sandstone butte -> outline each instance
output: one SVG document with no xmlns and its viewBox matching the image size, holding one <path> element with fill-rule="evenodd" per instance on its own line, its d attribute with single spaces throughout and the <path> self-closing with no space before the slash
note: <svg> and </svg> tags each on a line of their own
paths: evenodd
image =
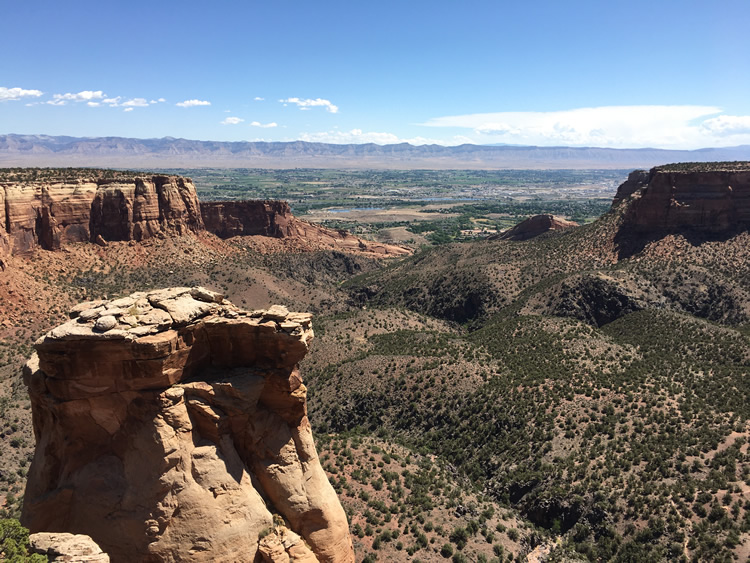
<svg viewBox="0 0 750 563">
<path fill-rule="evenodd" d="M 713 233 L 729 231 L 742 225 L 750 224 L 750 162 L 721 162 L 717 163 L 690 163 L 660 166 L 647 171 L 637 170 L 631 173 L 626 182 L 620 185 L 613 201 L 613 208 L 628 200 L 628 205 L 625 218 L 626 225 L 641 233 L 687 229 Z"/>
<path fill-rule="evenodd" d="M 140 241 L 155 237 L 179 236 L 192 232 L 209 231 L 222 238 L 244 235 L 259 235 L 278 238 L 297 237 L 309 242 L 340 250 L 361 251 L 384 256 L 410 255 L 409 249 L 363 240 L 343 231 L 337 231 L 310 224 L 295 218 L 286 202 L 256 200 L 229 202 L 199 202 L 195 187 L 190 179 L 176 176 L 152 175 L 154 176 L 45 181 L 29 180 L 0 182 L 0 258 L 13 254 L 25 254 L 36 248 L 58 250 L 68 243 L 95 242 L 104 245 L 113 241 Z"/>
<path fill-rule="evenodd" d="M 31 398 L 36 451 L 28 476 L 22 521 L 32 532 L 64 532 L 89 535 L 114 561 L 310 561 L 353 562 L 354 556 L 346 515 L 320 464 L 307 415 L 306 392 L 298 367 L 313 336 L 310 314 L 289 312 L 282 305 L 252 312 L 238 309 L 218 294 L 203 288 L 169 288 L 107 301 L 88 302 L 74 307 L 69 321 L 47 333 L 35 343 L 36 352 L 23 370 Z"/>
</svg>

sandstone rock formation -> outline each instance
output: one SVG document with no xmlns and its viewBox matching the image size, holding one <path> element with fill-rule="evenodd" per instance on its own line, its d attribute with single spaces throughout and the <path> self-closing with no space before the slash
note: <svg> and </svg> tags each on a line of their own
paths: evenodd
<svg viewBox="0 0 750 563">
<path fill-rule="evenodd" d="M 190 179 L 174 176 L 147 176 L 121 175 L 111 178 L 47 181 L 25 180 L 0 182 L 0 262 L 5 255 L 26 253 L 37 247 L 49 250 L 58 250 L 67 243 L 94 242 L 104 247 L 110 241 L 140 241 L 146 239 L 206 230 L 222 238 L 251 235 L 279 238 L 297 238 L 314 248 L 334 249 L 369 253 L 382 256 L 398 256 L 410 254 L 408 249 L 361 239 L 343 231 L 337 231 L 304 222 L 294 217 L 287 203 L 282 201 L 258 201 L 199 202 L 196 190 Z"/>
<path fill-rule="evenodd" d="M 557 231 L 579 226 L 578 223 L 571 221 L 549 214 L 539 214 L 531 217 L 525 220 L 499 235 L 491 238 L 497 238 L 503 240 L 523 241 L 533 238 L 550 231 Z"/>
<path fill-rule="evenodd" d="M 0 184 L 0 225 L 0 238 L 9 238 L 10 250 L 16 254 L 27 252 L 38 246 L 50 250 L 59 249 L 64 243 L 102 240 L 141 240 L 160 235 L 174 233 L 179 234 L 203 229 L 197 194 L 190 180 L 182 177 L 158 176 L 88 180 L 84 179 L 49 182 L 36 181 L 8 182 Z M 0 239 L 0 253 L 4 243 Z"/>
<path fill-rule="evenodd" d="M 173 288 L 83 304 L 70 311 L 73 318 L 36 341 L 37 352 L 24 369 L 24 379 L 29 388 L 37 447 L 28 477 L 22 521 L 30 530 L 89 534 L 115 561 L 252 561 L 259 557 L 259 540 L 272 529 L 274 513 L 305 540 L 320 561 L 354 561 L 354 557 L 345 514 L 319 463 L 306 413 L 306 393 L 297 364 L 304 357 L 313 336 L 310 314 L 288 312 L 283 306 L 248 313 L 233 306 L 220 295 L 202 288 Z M 300 553 L 305 544 L 287 541 Z"/>
<path fill-rule="evenodd" d="M 693 163 L 655 167 L 648 172 L 638 171 L 631 173 L 627 181 L 619 187 L 613 203 L 615 208 L 628 198 L 630 202 L 626 217 L 626 225 L 633 228 L 635 232 L 672 231 L 687 229 L 713 233 L 724 232 L 750 223 L 750 163 L 731 162 L 727 163 Z"/>
<path fill-rule="evenodd" d="M 259 235 L 277 238 L 283 238 L 299 234 L 295 226 L 296 221 L 287 202 L 275 200 L 252 200 L 243 201 L 200 202 L 201 212 L 207 230 L 224 239 L 235 236 L 250 235 Z"/>
<path fill-rule="evenodd" d="M 111 558 L 88 536 L 80 534 L 39 532 L 41 533 L 31 534 L 29 538 L 31 552 L 46 556 L 51 563 L 75 562 L 80 563 L 109 563 Z"/>
<path fill-rule="evenodd" d="M 383 256 L 403 256 L 412 253 L 406 248 L 361 239 L 345 231 L 334 230 L 300 220 L 293 216 L 289 206 L 285 201 L 251 200 L 247 201 L 201 202 L 201 211 L 206 229 L 221 238 L 246 235 L 259 235 L 277 238 L 298 238 L 310 244 L 332 249 L 367 252 Z"/>
</svg>

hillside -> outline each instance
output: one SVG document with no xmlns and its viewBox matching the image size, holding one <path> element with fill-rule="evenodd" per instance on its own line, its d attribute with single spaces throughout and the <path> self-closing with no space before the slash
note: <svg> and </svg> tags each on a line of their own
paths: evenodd
<svg viewBox="0 0 750 563">
<path fill-rule="evenodd" d="M 487 240 L 428 248 L 411 256 L 383 262 L 368 254 L 304 248 L 287 240 L 249 234 L 224 240 L 207 231 L 105 246 L 71 242 L 62 253 L 39 250 L 8 257 L 0 278 L 4 325 L 3 412 L 5 451 L 2 470 L 5 490 L 20 491 L 30 450 L 27 403 L 16 371 L 35 336 L 60 320 L 73 302 L 169 285 L 202 285 L 222 291 L 237 305 L 258 309 L 279 301 L 294 310 L 313 311 L 316 338 L 301 368 L 308 390 L 308 405 L 322 461 L 348 512 L 358 560 L 491 560 L 551 551 L 558 560 L 745 560 L 750 552 L 750 457 L 748 450 L 750 374 L 750 233 L 741 218 L 725 224 L 677 221 L 633 226 L 649 201 L 681 213 L 690 194 L 693 207 L 742 210 L 736 199 L 707 197 L 706 185 L 722 191 L 721 166 L 708 164 L 708 170 L 665 168 L 637 174 L 638 185 L 622 187 L 615 206 L 596 222 L 523 241 Z M 664 200 L 660 185 L 687 186 Z M 732 181 L 732 197 L 740 197 L 744 184 Z"/>
</svg>

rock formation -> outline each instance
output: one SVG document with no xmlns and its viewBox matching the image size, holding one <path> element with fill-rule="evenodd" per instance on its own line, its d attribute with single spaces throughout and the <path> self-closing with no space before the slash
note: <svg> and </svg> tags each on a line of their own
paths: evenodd
<svg viewBox="0 0 750 563">
<path fill-rule="evenodd" d="M 16 254 L 27 252 L 38 246 L 50 250 L 56 250 L 66 243 L 105 240 L 143 240 L 157 235 L 202 230 L 203 226 L 196 190 L 189 179 L 172 176 L 151 176 L 126 178 L 48 182 L 25 181 L 0 184 L 3 235 L 9 238 L 12 252 Z"/>
<path fill-rule="evenodd" d="M 719 233 L 750 224 L 750 162 L 730 162 L 726 163 L 691 163 L 656 167 L 647 172 L 641 170 L 631 173 L 627 181 L 619 187 L 612 206 L 616 207 L 626 200 L 630 200 L 624 222 L 636 232 L 673 231 L 688 229 L 712 233 Z"/>
<path fill-rule="evenodd" d="M 578 223 L 561 218 L 550 214 L 539 214 L 531 217 L 525 220 L 499 235 L 490 237 L 494 239 L 521 241 L 533 238 L 550 231 L 557 231 L 579 226 Z"/>
<path fill-rule="evenodd" d="M 5 255 L 26 253 L 37 247 L 49 250 L 58 250 L 67 243 L 94 242 L 105 247 L 108 241 L 140 241 L 145 239 L 207 230 L 222 238 L 251 235 L 279 238 L 298 238 L 315 246 L 347 251 L 360 251 L 385 256 L 410 255 L 409 249 L 364 240 L 343 231 L 337 231 L 304 222 L 294 217 L 287 203 L 282 201 L 236 201 L 199 203 L 196 190 L 190 179 L 174 176 L 138 176 L 122 174 L 111 178 L 46 181 L 27 179 L 0 183 L 0 262 Z"/>
<path fill-rule="evenodd" d="M 51 563 L 75 562 L 80 563 L 109 563 L 110 559 L 92 539 L 86 535 L 65 533 L 56 533 L 40 532 L 29 536 L 30 552 L 46 556 Z"/>
<path fill-rule="evenodd" d="M 252 200 L 243 201 L 200 202 L 201 212 L 207 230 L 224 239 L 235 236 L 250 235 L 259 235 L 277 238 L 283 238 L 299 234 L 295 226 L 296 221 L 287 202 L 275 200 Z"/>
<path fill-rule="evenodd" d="M 113 300 L 86 303 L 73 308 L 71 320 L 47 333 L 35 343 L 37 352 L 24 369 L 24 379 L 29 388 L 37 447 L 28 477 L 22 521 L 31 531 L 62 531 L 89 535 L 116 561 L 254 561 L 259 554 L 259 541 L 270 532 L 284 538 L 273 518 L 284 518 L 293 532 L 302 536 L 320 561 L 354 561 L 346 516 L 319 463 L 307 417 L 306 392 L 297 365 L 305 355 L 313 335 L 310 314 L 288 312 L 283 306 L 248 313 L 235 307 L 218 294 L 202 288 L 170 288 Z M 279 540 L 283 553 L 303 553 L 304 543 Z"/>
<path fill-rule="evenodd" d="M 345 231 L 330 229 L 303 221 L 294 217 L 288 204 L 283 201 L 248 200 L 250 201 L 201 202 L 201 211 L 206 229 L 221 238 L 246 235 L 259 235 L 277 238 L 290 238 L 295 237 L 311 244 L 346 251 L 361 251 L 386 256 L 401 256 L 410 254 L 410 250 L 400 247 L 361 239 Z"/>
</svg>

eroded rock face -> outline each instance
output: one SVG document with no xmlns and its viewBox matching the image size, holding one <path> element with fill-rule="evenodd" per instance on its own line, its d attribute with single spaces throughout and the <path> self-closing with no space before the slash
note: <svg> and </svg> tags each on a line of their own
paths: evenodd
<svg viewBox="0 0 750 563">
<path fill-rule="evenodd" d="M 257 235 L 278 238 L 296 237 L 310 244 L 316 244 L 326 248 L 348 251 L 367 252 L 384 256 L 403 256 L 411 254 L 410 250 L 400 247 L 361 239 L 345 231 L 337 231 L 303 221 L 293 216 L 287 201 L 249 200 L 247 201 L 201 202 L 201 211 L 206 229 L 221 238 L 229 238 L 234 236 Z"/>
<path fill-rule="evenodd" d="M 689 229 L 713 233 L 727 231 L 741 225 L 750 224 L 750 163 L 708 163 L 704 164 L 670 165 L 651 169 L 648 173 L 641 171 L 633 171 L 625 183 L 621 185 L 613 202 L 613 207 L 630 197 L 630 202 L 625 223 L 637 232 L 670 231 Z"/>
<path fill-rule="evenodd" d="M 66 243 L 95 241 L 99 238 L 106 241 L 141 240 L 164 234 L 203 230 L 203 225 L 196 191 L 190 179 L 173 176 L 152 176 L 113 180 L 104 179 L 51 182 L 38 181 L 11 182 L 0 185 L 0 222 L 9 242 L 10 251 L 16 254 L 26 253 L 36 247 L 52 250 L 58 249 Z"/>
<path fill-rule="evenodd" d="M 578 226 L 578 223 L 571 221 L 549 214 L 542 214 L 533 216 L 516 225 L 507 231 L 496 237 L 503 240 L 521 241 L 533 238 L 550 231 L 558 231 Z"/>
<path fill-rule="evenodd" d="M 216 293 L 200 288 L 169 288 L 110 301 L 83 303 L 71 312 L 72 320 L 46 334 L 35 345 L 37 352 L 23 372 L 31 397 L 37 450 L 28 477 L 22 522 L 31 530 L 89 534 L 115 561 L 253 561 L 258 553 L 260 536 L 273 526 L 273 513 L 281 514 L 294 532 L 302 536 L 320 561 L 354 561 L 354 557 L 345 514 L 318 461 L 306 412 L 306 390 L 297 367 L 313 336 L 310 314 L 292 313 L 281 307 L 251 312 L 239 310 Z"/>
</svg>

